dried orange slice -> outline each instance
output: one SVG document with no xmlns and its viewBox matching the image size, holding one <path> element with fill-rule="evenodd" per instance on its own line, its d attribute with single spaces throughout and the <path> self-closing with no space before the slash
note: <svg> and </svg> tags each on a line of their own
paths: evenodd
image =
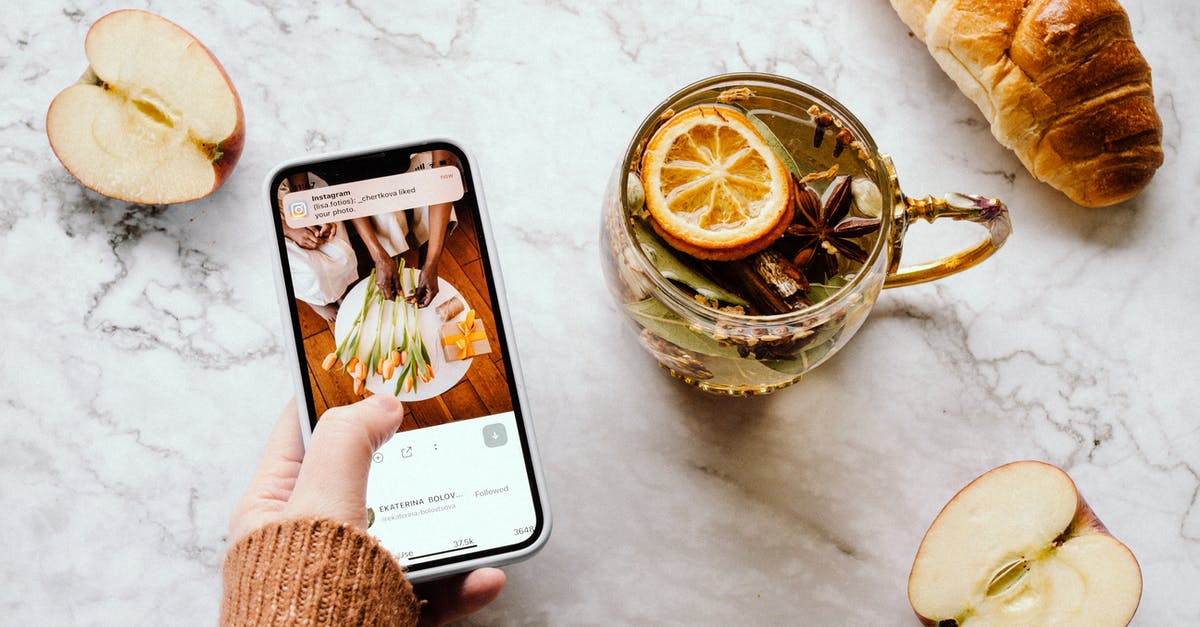
<svg viewBox="0 0 1200 627">
<path fill-rule="evenodd" d="M 732 107 L 716 105 L 697 105 L 680 112 L 663 124 L 650 139 L 642 158 L 641 176 L 652 227 L 672 246 L 695 257 L 716 260 L 740 259 L 766 248 L 782 234 L 792 217 L 791 184 L 786 167 L 745 115 Z"/>
</svg>

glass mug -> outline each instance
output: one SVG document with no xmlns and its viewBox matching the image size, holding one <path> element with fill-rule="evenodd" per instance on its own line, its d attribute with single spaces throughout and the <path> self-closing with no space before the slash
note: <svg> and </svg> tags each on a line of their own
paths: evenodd
<svg viewBox="0 0 1200 627">
<path fill-rule="evenodd" d="M 882 289 L 935 280 L 976 265 L 1000 248 L 1011 231 L 1007 209 L 998 199 L 952 193 L 942 198 L 912 198 L 901 193 L 891 158 L 880 153 L 861 122 L 834 98 L 809 85 L 780 76 L 742 72 L 708 78 L 676 92 L 652 112 L 634 134 L 607 188 L 601 227 L 602 266 L 612 295 L 639 333 L 640 344 L 676 378 L 710 392 L 733 395 L 768 393 L 792 384 L 836 353 L 860 328 Z M 853 211 L 879 225 L 873 239 L 857 248 L 865 259 L 849 273 L 820 286 L 820 300 L 805 299 L 787 312 L 749 313 L 739 306 L 720 306 L 731 293 L 709 279 L 713 265 L 671 248 L 648 227 L 643 215 L 646 193 L 640 176 L 641 156 L 655 131 L 679 112 L 699 104 L 735 106 L 754 122 L 774 152 L 787 151 L 800 172 L 827 173 L 834 164 L 853 189 Z M 919 265 L 899 267 L 905 229 L 917 218 L 931 222 L 941 218 L 968 221 L 984 227 L 987 237 L 957 254 Z"/>
</svg>

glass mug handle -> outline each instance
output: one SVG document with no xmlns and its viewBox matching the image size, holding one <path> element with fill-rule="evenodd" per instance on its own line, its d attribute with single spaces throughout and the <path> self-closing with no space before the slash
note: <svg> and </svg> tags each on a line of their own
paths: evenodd
<svg viewBox="0 0 1200 627">
<path fill-rule="evenodd" d="M 999 199 L 951 192 L 943 198 L 928 197 L 920 198 L 903 197 L 906 224 L 916 219 L 923 219 L 930 223 L 939 218 L 969 221 L 980 225 L 987 229 L 988 237 L 969 248 L 949 256 L 928 262 L 900 268 L 887 276 L 883 287 L 890 288 L 916 284 L 935 280 L 975 266 L 999 250 L 1011 233 L 1011 225 L 1007 208 Z"/>
</svg>

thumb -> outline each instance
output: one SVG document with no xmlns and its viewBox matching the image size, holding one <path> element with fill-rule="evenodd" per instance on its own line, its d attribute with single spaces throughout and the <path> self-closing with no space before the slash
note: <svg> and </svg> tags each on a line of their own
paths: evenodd
<svg viewBox="0 0 1200 627">
<path fill-rule="evenodd" d="M 349 406 L 332 408 L 321 416 L 312 435 L 291 498 L 285 510 L 286 517 L 322 517 L 366 527 L 365 496 L 367 478 L 373 452 L 390 439 L 399 427 L 403 418 L 403 407 L 399 400 L 386 394 L 379 394 Z"/>
<path fill-rule="evenodd" d="M 438 626 L 461 619 L 482 609 L 492 602 L 500 593 L 506 582 L 505 572 L 495 568 L 481 568 L 466 574 L 413 586 L 419 598 L 425 599 L 427 603 L 422 610 L 419 625 L 424 626 Z"/>
</svg>

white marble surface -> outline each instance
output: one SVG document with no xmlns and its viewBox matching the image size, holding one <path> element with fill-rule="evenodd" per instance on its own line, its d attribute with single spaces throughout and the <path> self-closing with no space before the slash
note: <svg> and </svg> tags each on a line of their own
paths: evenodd
<svg viewBox="0 0 1200 627">
<path fill-rule="evenodd" d="M 89 24 L 118 5 L 110 2 L 7 2 L 0 28 L 0 300 L 0 624 L 212 624 L 216 614 L 227 521 L 277 411 L 291 393 L 262 222 L 261 179 L 275 162 L 302 154 L 445 133 L 474 148 L 484 178 L 557 524 L 545 552 L 509 569 L 510 587 L 474 624 L 671 623 L 915 625 L 904 594 L 908 567 L 927 524 L 956 489 L 984 470 L 1014 459 L 1039 457 L 1067 468 L 1101 517 L 1140 559 L 1146 583 L 1135 625 L 1200 624 L 1200 435 L 1196 361 L 1200 353 L 1196 188 L 1200 146 L 1195 124 L 1200 92 L 1194 80 L 1200 12 L 1190 0 L 1126 0 L 1139 44 L 1154 69 L 1155 91 L 1165 130 L 1166 164 L 1138 199 L 1113 209 L 1082 210 L 1028 175 L 882 0 L 810 3 L 755 2 L 735 11 L 725 3 L 457 2 L 307 2 L 141 3 L 191 29 L 223 62 L 242 94 L 249 143 L 226 187 L 207 199 L 176 207 L 129 206 L 82 190 L 53 158 L 43 132 L 46 106 L 85 66 L 82 41 Z M 674 383 L 641 353 L 602 285 L 597 246 L 600 199 L 611 168 L 642 115 L 673 90 L 706 75 L 735 70 L 774 71 L 818 85 L 847 102 L 893 156 L 909 194 L 960 190 L 1004 197 L 1012 211 L 1015 234 L 999 256 L 967 274 L 932 285 L 889 291 L 849 347 L 797 386 L 765 399 L 717 399 Z"/>
</svg>

